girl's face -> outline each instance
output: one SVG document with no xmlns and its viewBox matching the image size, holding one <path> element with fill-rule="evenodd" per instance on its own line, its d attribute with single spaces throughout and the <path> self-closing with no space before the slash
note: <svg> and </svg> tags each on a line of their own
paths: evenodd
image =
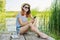
<svg viewBox="0 0 60 40">
<path fill-rule="evenodd" d="M 26 4 L 23 8 L 23 9 L 26 13 L 29 9 L 29 6 L 27 5 Z"/>
</svg>

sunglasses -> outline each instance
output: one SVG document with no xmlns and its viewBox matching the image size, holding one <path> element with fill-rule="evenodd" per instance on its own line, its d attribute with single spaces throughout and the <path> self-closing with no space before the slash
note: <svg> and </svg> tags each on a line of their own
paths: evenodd
<svg viewBox="0 0 60 40">
<path fill-rule="evenodd" d="M 29 7 L 25 7 L 23 8 L 29 9 Z"/>
</svg>

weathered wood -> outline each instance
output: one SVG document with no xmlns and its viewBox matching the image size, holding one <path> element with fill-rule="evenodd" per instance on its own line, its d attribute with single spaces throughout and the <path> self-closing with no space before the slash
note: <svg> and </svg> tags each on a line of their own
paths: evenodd
<svg viewBox="0 0 60 40">
<path fill-rule="evenodd" d="M 54 39 L 51 37 L 50 37 L 47 39 L 38 38 L 36 34 L 32 32 L 27 32 L 29 33 L 24 35 L 25 40 L 56 40 Z"/>
<path fill-rule="evenodd" d="M 8 34 L 2 33 L 0 36 L 0 40 L 9 40 L 10 38 L 10 34 L 6 33 Z"/>
<path fill-rule="evenodd" d="M 13 38 L 10 40 L 25 40 L 24 36 L 23 35 L 19 35 L 19 38 Z"/>
<path fill-rule="evenodd" d="M 36 34 L 32 32 L 28 32 L 27 34 L 17 36 L 20 38 L 13 38 L 9 37 L 12 35 L 9 33 L 1 33 L 0 36 L 0 40 L 56 40 L 54 39 L 51 37 L 50 37 L 47 39 L 38 38 Z"/>
<path fill-rule="evenodd" d="M 29 32 L 31 33 L 29 33 L 25 35 L 24 36 L 26 40 L 44 40 L 46 39 L 38 38 L 35 33 Z"/>
</svg>

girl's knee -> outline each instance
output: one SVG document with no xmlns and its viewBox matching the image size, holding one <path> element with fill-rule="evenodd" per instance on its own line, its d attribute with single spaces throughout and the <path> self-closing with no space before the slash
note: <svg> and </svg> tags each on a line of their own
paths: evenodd
<svg viewBox="0 0 60 40">
<path fill-rule="evenodd" d="M 34 29 L 35 31 L 35 27 L 31 27 L 32 32 Z"/>
<path fill-rule="evenodd" d="M 29 26 L 33 26 L 32 22 L 31 24 L 30 22 Z"/>
</svg>

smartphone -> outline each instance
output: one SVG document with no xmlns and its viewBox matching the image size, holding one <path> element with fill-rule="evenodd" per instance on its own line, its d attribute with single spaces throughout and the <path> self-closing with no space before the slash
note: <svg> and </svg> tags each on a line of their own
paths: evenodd
<svg viewBox="0 0 60 40">
<path fill-rule="evenodd" d="M 34 20 L 36 17 L 37 16 L 34 16 Z"/>
</svg>

